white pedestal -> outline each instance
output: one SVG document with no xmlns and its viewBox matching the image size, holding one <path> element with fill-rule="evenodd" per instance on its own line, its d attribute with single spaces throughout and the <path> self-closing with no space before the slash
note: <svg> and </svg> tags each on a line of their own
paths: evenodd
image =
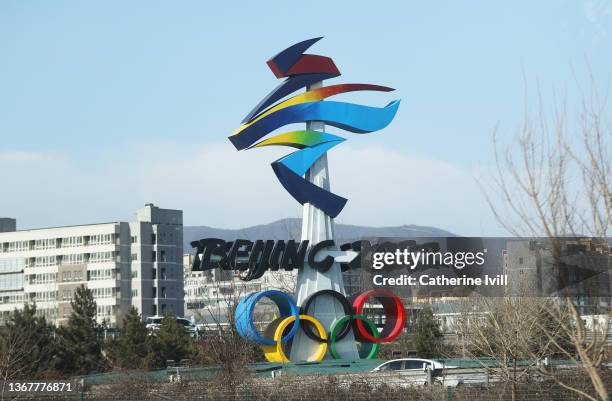
<svg viewBox="0 0 612 401">
<path fill-rule="evenodd" d="M 343 280 L 339 263 L 335 263 L 327 272 L 320 272 L 307 264 L 298 272 L 295 295 L 299 306 L 303 305 L 308 296 L 320 290 L 332 289 L 345 295 Z M 334 223 L 333 219 L 311 204 L 304 204 L 303 209 L 302 229 L 301 240 L 309 240 L 312 245 L 324 240 L 334 239 Z M 343 308 L 336 300 L 329 296 L 323 296 L 316 299 L 309 309 L 309 315 L 313 316 L 319 320 L 326 329 L 328 333 L 333 322 L 345 315 Z M 317 343 L 306 336 L 302 330 L 298 330 L 293 340 L 290 357 L 292 362 L 305 361 L 317 348 Z M 328 190 L 330 189 L 327 155 L 323 154 L 311 167 L 306 174 L 306 179 L 318 186 Z M 336 344 L 337 351 L 343 359 L 360 359 L 352 330 L 347 336 Z M 324 124 L 320 122 L 311 122 L 307 124 L 307 129 L 324 131 Z M 326 358 L 331 358 L 328 351 Z M 321 86 L 320 82 L 317 86 Z"/>
</svg>

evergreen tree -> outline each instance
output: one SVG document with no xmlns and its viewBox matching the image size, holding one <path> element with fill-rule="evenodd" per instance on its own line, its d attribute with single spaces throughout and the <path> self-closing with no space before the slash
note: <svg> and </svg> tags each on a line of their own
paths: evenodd
<svg viewBox="0 0 612 401">
<path fill-rule="evenodd" d="M 181 324 L 177 322 L 175 316 L 171 314 L 166 314 L 162 320 L 161 325 L 156 337 L 155 345 L 158 357 L 164 362 L 167 360 L 179 361 L 183 359 L 193 357 L 195 351 L 194 346 L 189 335 Z"/>
<path fill-rule="evenodd" d="M 438 324 L 434 318 L 432 310 L 430 308 L 426 308 L 421 310 L 415 322 L 415 335 L 413 341 L 417 353 L 420 357 L 429 358 L 439 356 L 441 355 L 443 348 L 443 337 Z"/>
<path fill-rule="evenodd" d="M 59 336 L 60 354 L 59 369 L 65 373 L 72 374 L 85 374 L 103 370 L 104 366 L 101 351 L 101 343 L 98 337 L 99 328 L 96 319 L 96 304 L 91 291 L 83 286 L 76 289 L 74 297 L 71 303 L 72 311 L 69 317 L 67 325 L 59 328 L 58 332 Z"/>
<path fill-rule="evenodd" d="M 150 355 L 153 351 L 151 345 L 151 339 L 145 324 L 143 322 L 140 315 L 136 309 L 132 307 L 124 318 L 122 328 L 118 340 L 115 342 L 116 350 L 115 360 L 118 367 L 124 369 L 140 369 L 148 367 L 152 356 Z"/>
<path fill-rule="evenodd" d="M 36 316 L 36 305 L 25 304 L 23 310 L 16 310 L 10 314 L 0 336 L 3 341 L 0 345 L 0 354 L 13 357 L 7 359 L 6 367 L 16 372 L 13 378 L 30 379 L 35 379 L 53 376 L 53 362 L 57 349 L 54 337 L 54 329 L 52 325 L 48 324 L 45 318 L 41 316 Z"/>
</svg>

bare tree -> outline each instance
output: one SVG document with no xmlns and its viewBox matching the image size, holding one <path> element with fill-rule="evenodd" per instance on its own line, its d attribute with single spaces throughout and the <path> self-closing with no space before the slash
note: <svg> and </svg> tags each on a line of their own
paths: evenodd
<svg viewBox="0 0 612 401">
<path fill-rule="evenodd" d="M 519 384 L 529 379 L 529 374 L 534 371 L 539 361 L 552 353 L 551 341 L 543 331 L 540 323 L 544 318 L 545 306 L 548 301 L 544 299 L 523 297 L 488 298 L 479 296 L 465 300 L 462 306 L 462 312 L 455 323 L 455 329 L 463 340 L 462 346 L 464 355 L 479 361 L 486 374 L 504 383 L 509 383 L 511 396 L 513 401 L 517 399 L 517 389 Z M 565 343 L 559 340 L 559 345 Z"/>
<path fill-rule="evenodd" d="M 605 318 L 603 324 L 598 324 L 595 320 L 589 333 L 574 304 L 566 297 L 565 304 L 549 304 L 546 311 L 552 322 L 558 323 L 553 331 L 538 321 L 538 325 L 547 338 L 552 349 L 556 350 L 559 354 L 583 369 L 588 375 L 596 392 L 601 399 L 606 400 L 607 390 L 599 370 L 604 362 L 609 326 L 608 319 Z M 543 375 L 550 378 L 563 387 L 593 401 L 597 401 L 597 398 L 565 380 L 553 367 L 545 364 L 538 364 L 538 371 Z M 568 339 L 573 346 L 570 350 L 560 339 Z"/>
<path fill-rule="evenodd" d="M 216 295 L 214 298 L 207 298 L 208 303 L 201 312 L 201 317 L 206 323 L 205 328 L 197 342 L 198 356 L 201 362 L 217 364 L 221 370 L 219 378 L 221 385 L 233 389 L 242 384 L 250 377 L 249 364 L 257 360 L 258 350 L 253 345 L 238 334 L 235 327 L 235 312 L 240 299 L 247 294 L 247 287 L 232 277 L 225 280 L 212 280 L 210 287 Z"/>
<path fill-rule="evenodd" d="M 605 238 L 612 227 L 612 185 L 611 181 L 612 145 L 612 128 L 608 120 L 609 111 L 604 101 L 593 88 L 590 94 L 581 104 L 577 115 L 569 113 L 565 105 L 555 105 L 552 112 L 547 113 L 540 95 L 538 112 L 533 116 L 527 111 L 515 142 L 507 147 L 500 146 L 497 135 L 494 135 L 496 171 L 490 185 L 483 185 L 489 204 L 498 221 L 511 233 L 518 236 L 545 236 L 552 246 L 551 252 L 554 262 L 561 262 L 562 238 L 587 236 Z M 598 370 L 604 360 L 603 353 L 607 341 L 595 335 L 588 338 L 579 312 L 570 296 L 561 292 L 558 297 L 562 300 L 549 311 L 556 324 L 571 340 L 578 357 L 566 354 L 568 358 L 575 360 L 590 377 L 596 396 L 591 396 L 582 391 L 575 391 L 588 398 L 606 400 L 609 395 Z M 606 337 L 610 309 L 608 308 L 604 324 Z M 549 340 L 554 347 L 557 333 L 550 333 Z M 548 373 L 554 379 L 564 386 L 561 377 Z M 595 87 L 591 78 L 591 88 Z"/>
<path fill-rule="evenodd" d="M 31 370 L 31 363 L 35 363 L 35 361 L 30 361 L 30 355 L 31 351 L 27 345 L 31 340 L 32 334 L 18 332 L 14 330 L 2 329 L 0 332 L 0 379 L 2 382 L 2 386 L 0 389 L 0 400 L 13 399 L 6 387 L 8 381 L 23 378 L 24 373 Z M 10 396 L 7 398 L 7 393 Z"/>
<path fill-rule="evenodd" d="M 266 286 L 283 291 L 289 294 L 294 294 L 296 289 L 297 283 L 297 270 L 291 271 L 271 271 L 267 273 L 269 278 L 266 283 Z"/>
</svg>

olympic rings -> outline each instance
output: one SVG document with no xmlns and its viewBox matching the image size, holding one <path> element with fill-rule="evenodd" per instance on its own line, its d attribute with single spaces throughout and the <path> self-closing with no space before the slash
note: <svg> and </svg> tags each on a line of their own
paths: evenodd
<svg viewBox="0 0 612 401">
<path fill-rule="evenodd" d="M 336 348 L 337 334 L 339 330 L 339 326 L 344 325 L 344 327 L 351 327 L 348 323 L 351 320 L 360 320 L 366 323 L 373 336 L 379 339 L 380 335 L 378 330 L 373 322 L 362 315 L 346 315 L 333 323 L 331 327 L 331 333 L 329 339 L 330 348 L 330 353 L 334 359 L 340 359 L 341 357 L 338 353 Z M 376 356 L 380 347 L 380 343 L 375 342 L 370 344 L 368 353 L 366 354 L 360 350 L 360 359 L 374 359 Z"/>
<path fill-rule="evenodd" d="M 308 315 L 309 309 L 315 299 L 321 296 L 327 295 L 331 296 L 341 304 L 345 315 L 350 316 L 353 312 L 351 305 L 345 296 L 337 291 L 329 289 L 319 291 L 310 295 L 306 300 L 300 311 L 300 315 Z M 311 339 L 320 342 L 324 341 L 322 338 L 314 333 L 310 325 L 302 325 L 302 328 L 307 336 Z M 350 332 L 351 326 L 345 319 L 346 324 L 342 325 L 342 330 L 336 335 L 336 341 L 340 341 Z M 328 334 L 326 338 L 330 338 L 330 334 Z"/>
<path fill-rule="evenodd" d="M 287 357 L 283 349 L 283 344 L 280 340 L 285 330 L 291 324 L 295 322 L 296 318 L 295 316 L 289 316 L 281 321 L 276 328 L 273 339 L 277 343 L 274 345 L 266 345 L 262 347 L 266 359 L 270 362 L 280 362 L 284 363 L 290 361 Z M 322 324 L 316 318 L 306 315 L 300 315 L 299 317 L 300 325 L 306 322 L 313 325 L 319 335 L 324 341 L 319 343 L 317 350 L 307 361 L 319 361 L 324 358 L 328 348 L 326 331 Z M 299 325 L 293 324 L 293 328 Z"/>
<path fill-rule="evenodd" d="M 368 344 L 367 348 L 362 346 L 359 353 L 361 358 L 370 359 L 376 357 L 380 344 L 392 341 L 399 336 L 405 325 L 406 317 L 403 305 L 399 297 L 387 290 L 370 290 L 356 295 L 351 302 L 342 294 L 333 290 L 321 290 L 308 297 L 300 310 L 289 294 L 275 290 L 249 294 L 239 302 L 235 314 L 236 329 L 242 337 L 262 345 L 266 359 L 271 362 L 290 362 L 282 345 L 293 339 L 299 327 L 312 340 L 319 344 L 307 361 L 321 361 L 329 349 L 331 358 L 337 359 L 341 358 L 336 345 L 342 339 L 353 329 L 357 341 Z M 322 323 L 308 313 L 316 298 L 325 295 L 331 296 L 341 304 L 345 315 L 333 322 L 328 333 Z M 263 334 L 258 332 L 253 321 L 253 312 L 258 301 L 265 297 L 273 301 L 279 309 L 280 317 L 269 323 Z M 375 298 L 382 304 L 386 320 L 385 324 L 380 333 L 375 324 L 364 316 L 365 303 L 371 298 Z"/>
<path fill-rule="evenodd" d="M 253 314 L 256 303 L 263 298 L 268 298 L 276 304 L 282 317 L 294 316 L 299 323 L 299 310 L 294 300 L 289 294 L 276 290 L 269 290 L 261 292 L 249 294 L 242 299 L 237 306 L 234 317 L 236 329 L 240 336 L 259 344 L 266 345 L 273 345 L 277 343 L 274 340 L 261 335 L 255 327 L 253 319 Z M 287 335 L 282 338 L 282 342 L 286 342 L 293 337 L 297 329 L 297 324 L 292 327 Z"/>
<path fill-rule="evenodd" d="M 362 315 L 364 306 L 367 300 L 372 297 L 376 298 L 382 305 L 386 316 L 386 321 L 381 333 L 381 338 L 377 338 L 369 333 L 365 328 L 361 320 L 356 320 L 356 338 L 361 341 L 377 343 L 384 343 L 391 342 L 401 334 L 405 324 L 406 318 L 404 309 L 400 299 L 390 291 L 381 289 L 376 289 L 363 292 L 356 296 L 353 302 L 353 306 L 357 315 Z"/>
</svg>

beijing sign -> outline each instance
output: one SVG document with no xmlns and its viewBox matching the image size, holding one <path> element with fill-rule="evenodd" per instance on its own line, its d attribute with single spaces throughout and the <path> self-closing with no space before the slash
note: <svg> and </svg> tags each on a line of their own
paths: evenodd
<svg viewBox="0 0 612 401">
<path fill-rule="evenodd" d="M 260 278 L 267 271 L 302 269 L 306 261 L 312 268 L 325 272 L 336 262 L 341 263 L 342 270 L 354 269 L 359 267 L 358 253 L 361 247 L 361 241 L 346 243 L 340 246 L 341 251 L 329 250 L 336 249 L 334 240 L 326 240 L 310 246 L 309 241 L 279 240 L 259 240 L 253 241 L 242 239 L 230 241 L 214 238 L 209 238 L 191 242 L 191 246 L 197 250 L 192 266 L 192 271 L 211 270 L 217 268 L 247 272 L 240 277 L 246 281 Z"/>
</svg>

